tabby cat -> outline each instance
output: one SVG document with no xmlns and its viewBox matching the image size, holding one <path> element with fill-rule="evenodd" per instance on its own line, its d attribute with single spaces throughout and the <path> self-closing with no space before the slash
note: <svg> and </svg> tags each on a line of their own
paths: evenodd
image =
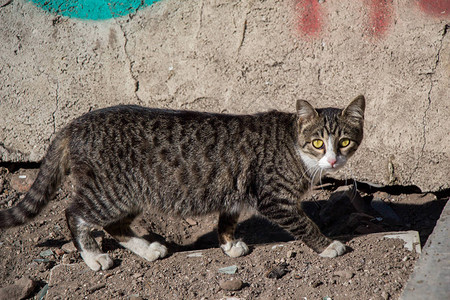
<svg viewBox="0 0 450 300">
<path fill-rule="evenodd" d="M 113 267 L 113 260 L 101 250 L 91 235 L 93 226 L 101 226 L 123 246 L 149 261 L 164 257 L 169 252 L 165 246 L 156 241 L 148 241 L 136 235 L 130 228 L 130 223 L 146 206 L 164 213 L 185 216 L 202 215 L 219 212 L 218 233 L 221 249 L 231 257 L 238 257 L 249 253 L 247 245 L 233 236 L 240 212 L 245 207 L 252 207 L 263 216 L 282 227 L 324 257 L 334 257 L 345 253 L 345 246 L 324 236 L 302 210 L 299 203 L 302 196 L 322 175 L 340 169 L 362 142 L 365 101 L 363 96 L 358 96 L 343 110 L 335 108 L 314 109 L 307 101 L 298 100 L 296 114 L 274 111 L 250 115 L 232 115 L 185 111 L 152 109 L 136 106 L 117 106 L 94 111 L 77 118 L 61 130 L 50 146 L 41 166 L 38 176 L 23 200 L 16 206 L 0 212 L 0 229 L 20 225 L 37 215 L 54 195 L 62 177 L 70 173 L 73 180 L 72 202 L 66 210 L 67 222 L 75 245 L 87 265 L 94 271 Z"/>
</svg>

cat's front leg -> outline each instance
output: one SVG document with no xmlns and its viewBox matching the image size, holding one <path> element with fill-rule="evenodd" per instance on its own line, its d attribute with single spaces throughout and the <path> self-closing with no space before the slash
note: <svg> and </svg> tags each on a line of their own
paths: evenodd
<svg viewBox="0 0 450 300">
<path fill-rule="evenodd" d="M 218 230 L 218 236 L 221 247 L 225 254 L 231 257 L 239 257 L 245 255 L 249 252 L 248 246 L 242 241 L 235 239 L 234 234 L 237 223 L 240 214 L 222 213 L 219 215 Z"/>
<path fill-rule="evenodd" d="M 267 218 L 292 234 L 297 239 L 302 241 L 322 257 L 327 257 L 331 258 L 344 254 L 346 250 L 345 245 L 338 241 L 330 239 L 323 235 L 318 227 L 304 212 L 304 211 L 295 204 L 283 199 L 270 199 L 272 200 L 261 203 L 258 208 L 259 212 Z"/>
</svg>

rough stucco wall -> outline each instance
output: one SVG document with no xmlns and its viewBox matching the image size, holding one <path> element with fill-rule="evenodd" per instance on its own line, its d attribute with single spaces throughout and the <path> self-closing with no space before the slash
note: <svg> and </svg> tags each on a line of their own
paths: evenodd
<svg viewBox="0 0 450 300">
<path fill-rule="evenodd" d="M 73 118 L 92 109 L 122 103 L 135 103 L 141 105 L 235 113 L 250 113 L 272 109 L 294 111 L 296 99 L 303 98 L 318 106 L 343 106 L 359 94 L 364 94 L 367 100 L 365 141 L 341 176 L 383 184 L 417 185 L 424 191 L 450 188 L 449 131 L 450 42 L 447 34 L 450 14 L 441 8 L 435 13 L 422 4 L 428 1 L 388 1 L 350 0 L 317 2 L 304 0 L 264 1 L 185 1 L 163 0 L 130 16 L 100 22 L 63 18 L 48 14 L 28 2 L 16 1 L 0 9 L 1 28 L 0 61 L 0 161 L 40 161 L 56 131 Z"/>
</svg>

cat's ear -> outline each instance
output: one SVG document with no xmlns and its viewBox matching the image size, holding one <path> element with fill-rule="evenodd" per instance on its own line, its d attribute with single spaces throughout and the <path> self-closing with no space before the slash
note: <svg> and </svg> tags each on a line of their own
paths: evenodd
<svg viewBox="0 0 450 300">
<path fill-rule="evenodd" d="M 359 121 L 363 121 L 364 117 L 365 105 L 365 99 L 363 95 L 361 95 L 357 97 L 342 111 L 342 116 L 358 120 Z"/>
<path fill-rule="evenodd" d="M 297 114 L 300 118 L 301 119 L 309 119 L 318 116 L 318 113 L 310 103 L 305 100 L 297 100 L 296 105 Z"/>
</svg>

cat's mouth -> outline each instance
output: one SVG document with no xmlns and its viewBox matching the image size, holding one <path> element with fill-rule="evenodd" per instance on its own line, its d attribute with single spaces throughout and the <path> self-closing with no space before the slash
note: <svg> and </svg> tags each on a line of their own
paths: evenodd
<svg viewBox="0 0 450 300">
<path fill-rule="evenodd" d="M 323 162 L 319 161 L 319 166 L 323 172 L 328 173 L 332 173 L 336 172 L 340 169 L 345 165 L 345 162 L 337 162 L 331 163 L 327 161 Z"/>
</svg>

